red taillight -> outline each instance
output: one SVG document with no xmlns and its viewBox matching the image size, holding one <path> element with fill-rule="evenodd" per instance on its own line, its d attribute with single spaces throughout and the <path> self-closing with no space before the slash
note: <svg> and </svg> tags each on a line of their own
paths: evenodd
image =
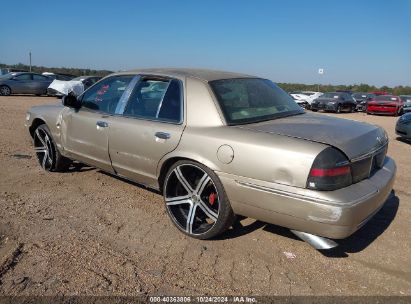
<svg viewBox="0 0 411 304">
<path fill-rule="evenodd" d="M 310 172 L 310 176 L 317 177 L 331 177 L 348 174 L 351 174 L 351 168 L 348 166 L 342 166 L 344 167 L 339 167 L 327 169 L 312 168 Z"/>
<path fill-rule="evenodd" d="M 318 154 L 314 161 L 307 180 L 307 188 L 316 190 L 329 191 L 340 189 L 352 184 L 352 180 L 351 167 L 347 158 L 343 153 L 336 149 L 331 147 L 328 147 Z"/>
</svg>

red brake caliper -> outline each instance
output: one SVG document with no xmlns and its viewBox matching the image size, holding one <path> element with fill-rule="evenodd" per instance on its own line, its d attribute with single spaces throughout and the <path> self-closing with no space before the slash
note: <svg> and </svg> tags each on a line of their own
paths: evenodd
<svg viewBox="0 0 411 304">
<path fill-rule="evenodd" d="M 215 202 L 216 197 L 216 193 L 212 192 L 209 196 L 208 200 L 209 200 L 210 205 L 213 206 Z"/>
</svg>

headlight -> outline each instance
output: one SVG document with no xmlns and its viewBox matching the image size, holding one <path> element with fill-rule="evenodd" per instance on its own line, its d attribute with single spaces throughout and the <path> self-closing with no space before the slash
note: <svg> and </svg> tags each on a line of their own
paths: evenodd
<svg viewBox="0 0 411 304">
<path fill-rule="evenodd" d="M 328 102 L 328 104 L 334 105 L 336 102 L 335 101 L 332 101 Z"/>
<path fill-rule="evenodd" d="M 30 119 L 30 113 L 26 113 L 26 121 L 29 121 Z"/>
</svg>

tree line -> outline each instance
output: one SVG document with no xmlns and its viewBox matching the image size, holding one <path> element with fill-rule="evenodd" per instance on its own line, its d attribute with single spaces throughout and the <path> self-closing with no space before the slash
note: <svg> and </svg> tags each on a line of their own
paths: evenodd
<svg viewBox="0 0 411 304">
<path fill-rule="evenodd" d="M 54 67 L 32 66 L 31 71 L 35 73 L 52 72 L 52 73 L 69 75 L 76 76 L 90 75 L 103 77 L 109 74 L 113 73 L 113 71 L 105 70 L 84 69 L 80 68 L 72 68 L 62 67 L 58 68 Z M 31 70 L 28 65 L 20 63 L 12 65 L 8 65 L 0 63 L 0 68 L 12 68 L 27 71 Z"/>
<path fill-rule="evenodd" d="M 378 87 L 366 84 L 342 85 L 333 85 L 329 84 L 327 85 L 320 85 L 319 89 L 322 92 L 331 92 L 339 90 L 358 92 L 362 92 L 385 91 L 394 95 L 411 95 L 411 86 L 402 86 L 390 87 L 386 86 Z M 38 73 L 49 72 L 61 74 L 67 74 L 75 76 L 92 75 L 101 76 L 103 77 L 109 74 L 113 73 L 113 71 L 76 68 L 68 68 L 64 67 L 56 68 L 57 67 L 32 66 L 32 72 Z M 281 88 L 288 92 L 299 91 L 318 91 L 318 84 L 312 84 L 310 85 L 306 84 L 284 83 L 277 83 Z M 29 71 L 29 66 L 21 63 L 13 65 L 8 65 L 0 63 L 0 68 L 12 68 Z"/>
</svg>

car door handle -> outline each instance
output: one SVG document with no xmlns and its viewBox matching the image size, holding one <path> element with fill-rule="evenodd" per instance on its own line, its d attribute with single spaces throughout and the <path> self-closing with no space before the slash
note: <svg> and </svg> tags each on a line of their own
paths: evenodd
<svg viewBox="0 0 411 304">
<path fill-rule="evenodd" d="M 108 127 L 108 123 L 104 121 L 97 121 L 97 124 L 96 122 L 97 127 L 105 128 Z"/>
<path fill-rule="evenodd" d="M 165 139 L 166 140 L 170 138 L 171 137 L 169 133 L 163 132 L 156 132 L 155 135 L 155 137 L 162 139 Z"/>
</svg>

